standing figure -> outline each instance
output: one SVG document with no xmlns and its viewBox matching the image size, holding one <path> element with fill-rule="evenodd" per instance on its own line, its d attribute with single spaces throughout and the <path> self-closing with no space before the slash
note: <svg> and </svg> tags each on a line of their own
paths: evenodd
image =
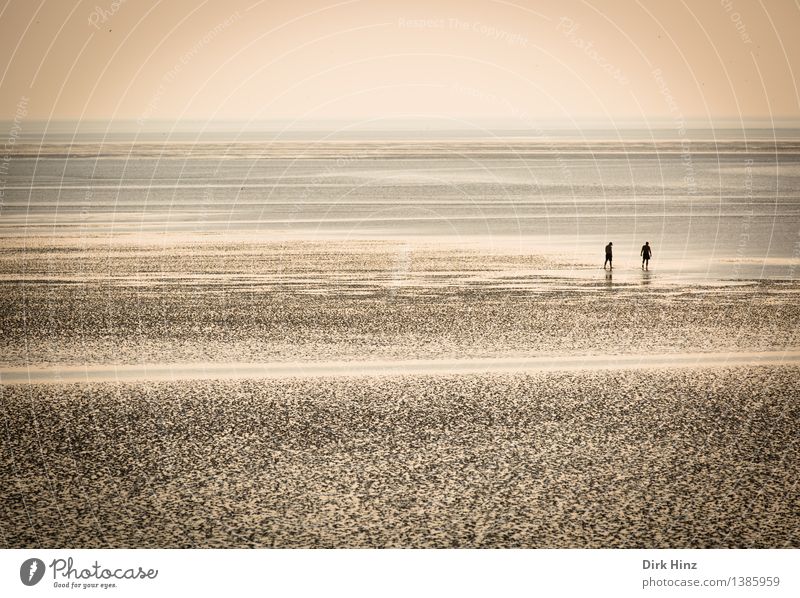
<svg viewBox="0 0 800 598">
<path fill-rule="evenodd" d="M 651 247 L 649 246 L 649 242 L 645 242 L 645 243 L 642 247 L 640 254 L 642 258 L 642 270 L 649 270 L 649 261 L 651 257 L 652 253 Z"/>
<path fill-rule="evenodd" d="M 612 249 L 613 243 L 609 242 L 605 247 L 605 260 L 603 268 L 606 269 L 606 264 L 609 264 L 609 269 L 613 269 L 612 258 L 613 260 Z"/>
</svg>

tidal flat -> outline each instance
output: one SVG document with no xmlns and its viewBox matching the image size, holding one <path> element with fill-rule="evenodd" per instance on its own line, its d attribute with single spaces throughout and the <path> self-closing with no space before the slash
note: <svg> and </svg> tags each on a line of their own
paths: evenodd
<svg viewBox="0 0 800 598">
<path fill-rule="evenodd" d="M 0 401 L 3 422 L 0 485 L 0 529 L 3 546 L 16 548 L 167 547 L 740 547 L 800 547 L 800 501 L 797 484 L 800 449 L 800 283 L 792 279 L 731 278 L 709 268 L 699 274 L 666 264 L 647 273 L 623 259 L 613 273 L 567 255 L 529 253 L 518 248 L 381 241 L 180 241 L 127 244 L 122 238 L 5 239 L 0 252 Z M 79 381 L 61 377 L 65 371 L 83 373 Z"/>
<path fill-rule="evenodd" d="M 612 273 L 564 255 L 539 255 L 510 250 L 380 241 L 205 242 L 140 245 L 108 244 L 101 238 L 92 242 L 6 241 L 0 255 L 0 366 L 232 362 L 302 362 L 374 359 L 448 359 L 546 355 L 650 355 L 695 352 L 753 352 L 800 348 L 800 282 L 793 280 L 736 280 L 708 271 L 699 276 L 661 264 L 643 273 L 635 262 L 621 263 Z"/>
</svg>

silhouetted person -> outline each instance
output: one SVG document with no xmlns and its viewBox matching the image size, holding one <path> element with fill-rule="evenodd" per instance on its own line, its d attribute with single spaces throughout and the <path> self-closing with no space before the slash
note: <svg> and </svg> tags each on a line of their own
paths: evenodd
<svg viewBox="0 0 800 598">
<path fill-rule="evenodd" d="M 645 242 L 645 243 L 642 247 L 640 254 L 642 258 L 642 270 L 649 270 L 649 261 L 651 257 L 652 253 L 651 247 L 649 246 L 649 242 Z"/>
<path fill-rule="evenodd" d="M 609 242 L 605 247 L 605 254 L 604 271 L 607 263 L 609 265 L 609 269 L 613 269 L 612 260 L 613 259 L 612 250 L 613 243 Z"/>
</svg>

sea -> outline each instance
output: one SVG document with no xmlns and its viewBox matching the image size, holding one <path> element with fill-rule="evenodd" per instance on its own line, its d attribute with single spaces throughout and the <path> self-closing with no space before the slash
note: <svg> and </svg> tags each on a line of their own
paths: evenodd
<svg viewBox="0 0 800 598">
<path fill-rule="evenodd" d="M 265 241 L 292 239 L 338 240 L 383 239 L 504 248 L 531 254 L 555 254 L 570 263 L 601 266 L 606 243 L 614 243 L 616 267 L 640 267 L 639 252 L 646 240 L 653 249 L 652 266 L 684 277 L 793 280 L 800 274 L 800 131 L 787 129 L 652 131 L 634 129 L 590 131 L 500 131 L 475 137 L 467 132 L 423 132 L 348 134 L 321 131 L 296 134 L 189 133 L 148 135 L 43 133 L 18 136 L 1 166 L 0 237 L 12 239 L 140 239 L 237 237 Z"/>
</svg>

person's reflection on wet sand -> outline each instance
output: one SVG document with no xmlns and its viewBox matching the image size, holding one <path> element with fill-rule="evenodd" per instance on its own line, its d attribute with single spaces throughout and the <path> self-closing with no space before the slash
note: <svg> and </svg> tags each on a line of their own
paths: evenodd
<svg viewBox="0 0 800 598">
<path fill-rule="evenodd" d="M 646 286 L 651 284 L 651 274 L 648 270 L 643 270 L 642 273 L 642 286 Z"/>
<path fill-rule="evenodd" d="M 608 290 L 613 289 L 613 271 L 611 270 L 606 270 L 605 275 L 605 285 Z"/>
</svg>

